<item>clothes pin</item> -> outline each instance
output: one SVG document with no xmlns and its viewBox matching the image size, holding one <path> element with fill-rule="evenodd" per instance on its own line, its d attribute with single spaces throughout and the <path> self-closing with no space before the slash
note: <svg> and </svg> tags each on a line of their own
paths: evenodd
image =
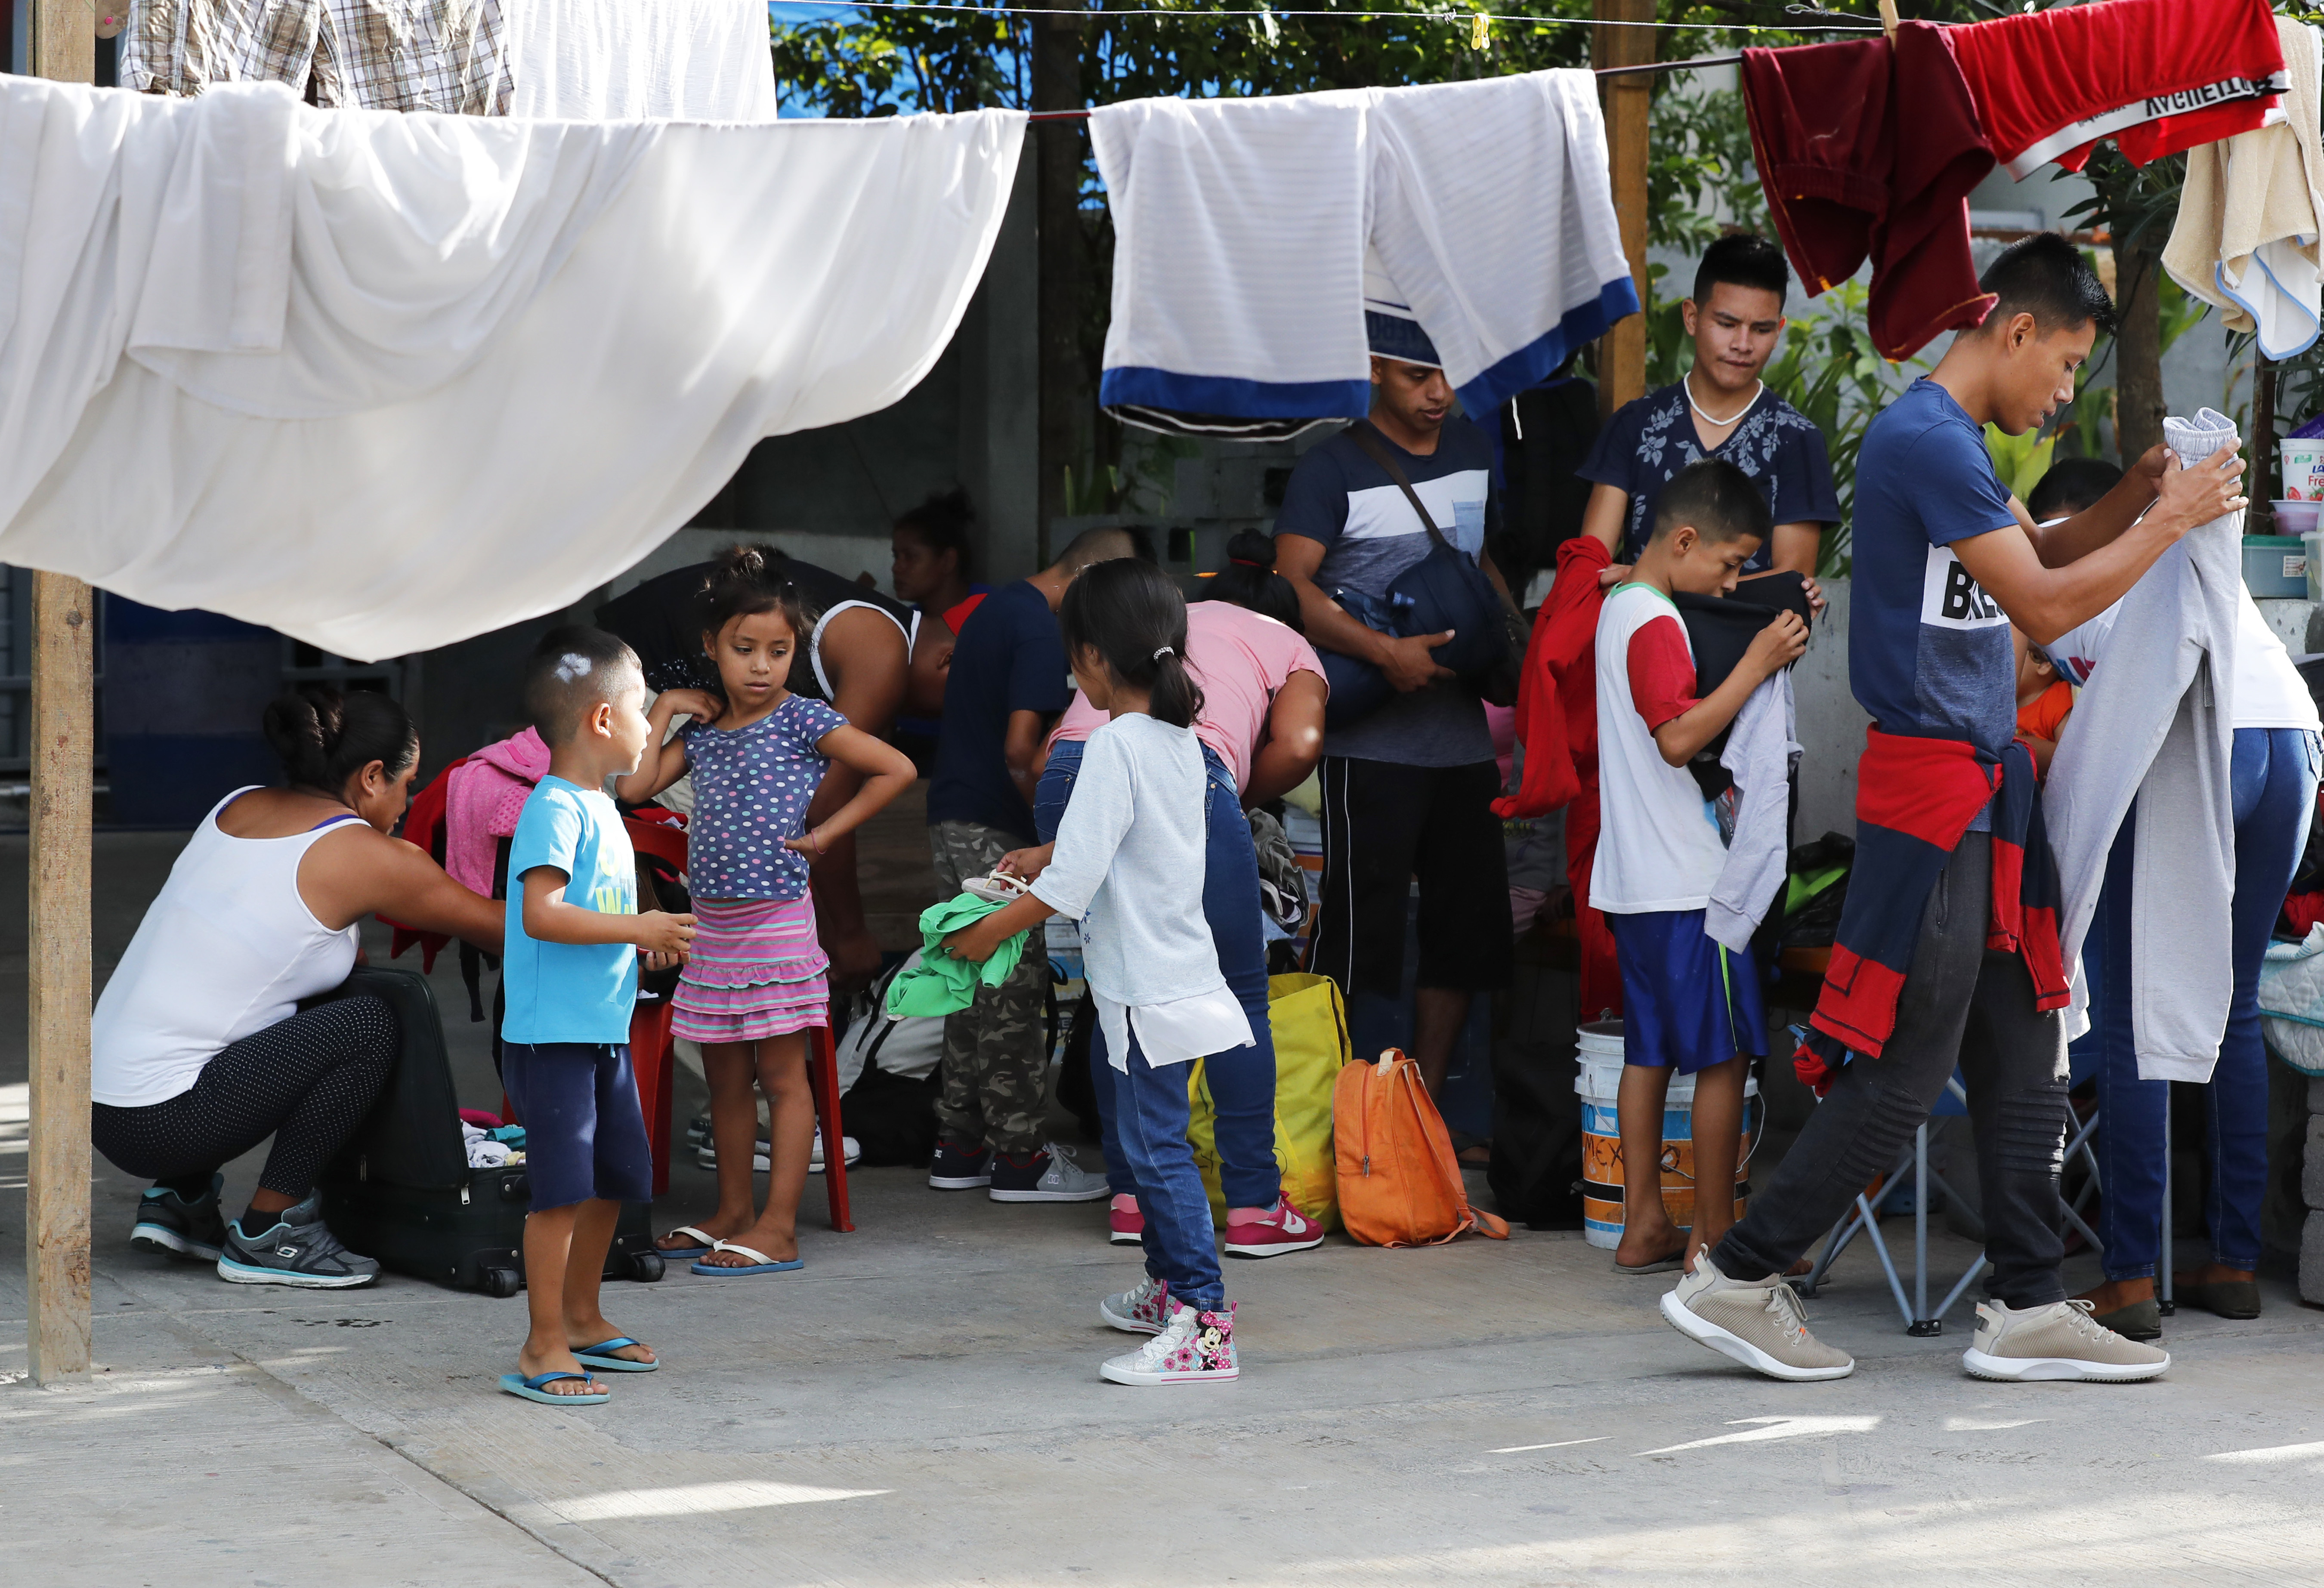
<svg viewBox="0 0 2324 1588">
<path fill-rule="evenodd" d="M 1885 35 L 1893 43 L 1901 18 L 1895 0 L 1878 0 L 1878 13 Z"/>
<path fill-rule="evenodd" d="M 1470 42 L 1472 51 L 1484 51 L 1489 42 L 1490 19 L 1488 14 L 1480 11 L 1473 14 Z"/>
</svg>

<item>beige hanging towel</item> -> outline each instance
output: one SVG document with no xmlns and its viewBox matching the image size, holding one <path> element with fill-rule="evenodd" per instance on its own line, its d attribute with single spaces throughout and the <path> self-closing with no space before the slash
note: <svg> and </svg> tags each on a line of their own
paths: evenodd
<svg viewBox="0 0 2324 1588">
<path fill-rule="evenodd" d="M 2282 123 L 2190 150 L 2178 217 L 2163 257 L 2165 269 L 2189 293 L 2219 309 L 2228 329 L 2255 332 L 2262 353 L 2277 361 L 2301 354 L 2316 342 L 2324 300 L 2324 272 L 2319 271 L 2319 235 L 2324 229 L 2324 152 L 2319 143 L 2319 73 L 2324 65 L 2318 30 L 2287 18 L 2277 19 L 2288 83 Z"/>
</svg>

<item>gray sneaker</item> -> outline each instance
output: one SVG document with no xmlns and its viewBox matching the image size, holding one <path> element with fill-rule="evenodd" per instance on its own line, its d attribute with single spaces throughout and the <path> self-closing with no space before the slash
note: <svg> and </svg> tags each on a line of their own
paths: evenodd
<svg viewBox="0 0 2324 1588">
<path fill-rule="evenodd" d="M 1093 1201 L 1108 1197 L 1111 1192 L 1105 1176 L 1083 1170 L 1063 1149 L 1051 1142 L 1022 1162 L 1005 1152 L 995 1152 L 991 1166 L 989 1196 L 993 1202 L 1012 1203 Z"/>
<path fill-rule="evenodd" d="M 1997 1300 L 1978 1305 L 1978 1326 L 1962 1362 L 1969 1373 L 1983 1379 L 2015 1381 L 2137 1381 L 2158 1377 L 2169 1369 L 2169 1353 L 2129 1339 L 2095 1321 L 2092 1302 L 2076 1299 L 2017 1311 Z"/>
<path fill-rule="evenodd" d="M 158 1185 L 148 1188 L 141 1196 L 136 1219 L 129 1238 L 134 1249 L 214 1262 L 219 1258 L 226 1233 L 219 1205 L 223 1175 L 214 1175 L 208 1196 L 189 1203 L 171 1188 Z"/>
<path fill-rule="evenodd" d="M 216 1266 L 220 1279 L 235 1283 L 270 1284 L 314 1288 L 347 1288 L 370 1284 L 377 1279 L 381 1265 L 374 1260 L 351 1252 L 329 1231 L 321 1219 L 318 1192 L 287 1211 L 271 1230 L 245 1235 L 239 1220 L 226 1226 L 224 1246 Z"/>
<path fill-rule="evenodd" d="M 1824 1380 L 1849 1376 L 1855 1363 L 1847 1353 L 1821 1343 L 1806 1328 L 1802 1301 L 1778 1273 L 1748 1284 L 1721 1275 L 1707 1251 L 1698 1257 L 1695 1269 L 1661 1299 L 1661 1309 L 1667 1322 L 1692 1339 L 1767 1376 L 1792 1381 Z"/>
</svg>

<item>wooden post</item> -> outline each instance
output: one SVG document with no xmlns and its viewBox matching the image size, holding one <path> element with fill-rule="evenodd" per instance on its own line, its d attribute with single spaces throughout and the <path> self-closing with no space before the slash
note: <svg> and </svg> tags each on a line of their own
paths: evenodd
<svg viewBox="0 0 2324 1588">
<path fill-rule="evenodd" d="M 1036 124 L 1036 171 L 1038 396 L 1038 503 L 1035 533 L 1038 568 L 1046 567 L 1062 548 L 1051 544 L 1051 523 L 1067 511 L 1064 474 L 1068 466 L 1086 466 L 1089 415 L 1087 383 L 1080 341 L 1085 271 L 1080 207 L 1084 165 L 1083 123 Z M 1070 15 L 1034 17 L 1033 105 L 1036 110 L 1081 109 L 1081 23 Z"/>
<path fill-rule="evenodd" d="M 29 1144 L 26 1239 L 29 1367 L 35 1382 L 52 1383 L 87 1375 L 90 1365 L 90 1184 L 91 852 L 93 734 L 93 591 L 83 580 L 35 572 L 32 594 L 29 905 Z M 33 0 L 31 47 L 35 75 L 83 84 L 94 79 L 97 18 L 94 0 Z"/>
<path fill-rule="evenodd" d="M 1613 203 L 1642 309 L 1647 302 L 1647 163 L 1652 74 L 1638 74 L 1602 79 Z M 1652 27 L 1605 25 L 1620 22 L 1650 23 L 1657 19 L 1655 0 L 1596 0 L 1597 26 L 1593 39 L 1591 65 L 1600 68 L 1649 64 L 1655 58 L 1659 34 Z M 1600 409 L 1603 415 L 1646 393 L 1646 328 L 1643 314 L 1619 320 L 1600 342 Z"/>
<path fill-rule="evenodd" d="M 2255 385 L 2252 420 L 2246 442 L 2247 464 L 2244 494 L 2249 501 L 2246 532 L 2250 534 L 2274 534 L 2273 506 L 2277 462 L 2276 422 L 2277 365 L 2255 349 Z"/>
</svg>

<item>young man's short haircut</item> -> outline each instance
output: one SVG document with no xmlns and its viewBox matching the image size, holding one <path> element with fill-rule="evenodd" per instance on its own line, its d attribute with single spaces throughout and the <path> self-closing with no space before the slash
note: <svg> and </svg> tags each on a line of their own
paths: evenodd
<svg viewBox="0 0 2324 1588">
<path fill-rule="evenodd" d="M 543 741 L 553 748 L 571 739 L 582 716 L 598 702 L 613 699 L 641 680 L 641 666 L 633 651 L 617 636 L 593 626 L 576 624 L 553 629 L 537 644 L 527 661 L 523 683 L 523 705 Z"/>
<path fill-rule="evenodd" d="M 1148 562 L 1156 561 L 1152 543 L 1141 528 L 1130 527 L 1099 527 L 1084 531 L 1066 545 L 1054 565 L 1070 574 L 1076 574 L 1094 563 L 1129 556 Z"/>
<path fill-rule="evenodd" d="M 2123 469 L 2108 460 L 2092 457 L 2072 457 L 2055 461 L 2027 497 L 2026 508 L 2037 523 L 2087 509 L 2103 498 L 2123 476 Z"/>
<path fill-rule="evenodd" d="M 1658 542 L 1682 526 L 1692 526 L 1705 541 L 1724 542 L 1748 536 L 1765 541 L 1773 529 L 1769 510 L 1756 484 L 1736 466 L 1721 459 L 1705 458 L 1686 466 L 1665 486 L 1657 501 L 1651 540 Z"/>
<path fill-rule="evenodd" d="M 1721 282 L 1773 292 L 1781 305 L 1786 297 L 1791 277 L 1784 254 L 1778 244 L 1756 235 L 1738 233 L 1719 238 L 1705 249 L 1695 277 L 1692 300 L 1699 309 L 1707 306 L 1713 287 Z"/>
<path fill-rule="evenodd" d="M 2030 313 L 2041 336 L 2094 324 L 2098 331 L 2111 335 L 2116 328 L 2114 306 L 2099 279 L 2080 249 L 2059 234 L 2045 232 L 2029 236 L 2006 249 L 1982 274 L 1978 287 L 1998 300 L 1983 323 L 1986 328 L 2002 328 L 2017 313 Z"/>
</svg>

